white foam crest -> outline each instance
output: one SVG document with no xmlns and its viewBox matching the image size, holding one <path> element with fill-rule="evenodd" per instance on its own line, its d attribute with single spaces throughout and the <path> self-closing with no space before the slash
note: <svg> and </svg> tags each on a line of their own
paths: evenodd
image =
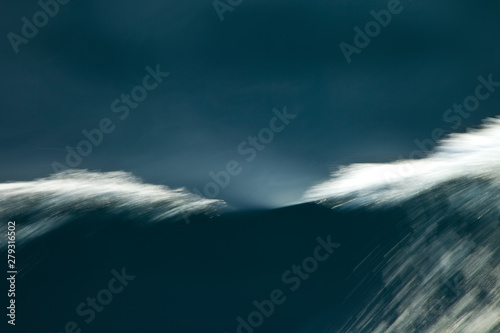
<svg viewBox="0 0 500 333">
<path fill-rule="evenodd" d="M 365 207 L 373 208 L 397 205 L 406 211 L 407 219 L 403 222 L 413 230 L 390 251 L 385 253 L 376 267 L 368 266 L 366 271 L 373 272 L 372 278 L 381 277 L 382 285 L 376 289 L 367 282 L 359 290 L 358 299 L 366 298 L 366 306 L 358 306 L 357 314 L 347 321 L 342 328 L 329 330 L 338 333 L 363 332 L 421 332 L 438 333 L 500 332 L 500 230 L 499 225 L 500 213 L 500 118 L 486 119 L 483 127 L 460 134 L 454 134 L 439 143 L 434 152 L 419 160 L 398 161 L 381 164 L 355 164 L 341 168 L 331 179 L 310 189 L 304 196 L 303 202 L 318 201 L 328 206 Z"/>
<path fill-rule="evenodd" d="M 211 211 L 221 208 L 225 205 L 222 201 L 203 198 L 190 193 L 184 189 L 171 189 L 165 186 L 144 183 L 138 178 L 129 173 L 123 172 L 91 172 L 84 170 L 76 170 L 56 174 L 46 178 L 37 179 L 32 181 L 4 183 L 0 184 L 0 217 L 3 221 L 11 221 L 17 216 L 26 216 L 28 220 L 24 221 L 17 221 L 17 233 L 18 241 L 25 241 L 42 235 L 62 225 L 74 217 L 86 212 L 105 208 L 109 213 L 127 213 L 134 217 L 143 217 L 145 222 L 155 222 L 166 219 L 177 219 L 186 218 L 191 214 Z M 0 247 L 5 247 L 6 240 L 1 240 Z M 4 222 L 2 229 L 6 229 L 7 222 Z"/>
<path fill-rule="evenodd" d="M 343 167 L 338 171 L 333 173 L 331 179 L 313 187 L 304 195 L 302 202 L 306 202 L 333 199 L 352 199 L 348 204 L 363 205 L 397 203 L 409 199 L 422 192 L 442 183 L 462 177 L 479 178 L 494 178 L 500 183 L 500 118 L 488 118 L 480 129 L 471 130 L 467 133 L 455 134 L 440 142 L 435 151 L 423 159 L 415 160 L 401 160 L 390 163 L 370 164 L 355 164 Z"/>
</svg>

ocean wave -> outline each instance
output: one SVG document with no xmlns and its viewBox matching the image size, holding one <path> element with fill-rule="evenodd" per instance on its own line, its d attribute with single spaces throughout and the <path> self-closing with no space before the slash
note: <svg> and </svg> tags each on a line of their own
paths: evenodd
<svg viewBox="0 0 500 333">
<path fill-rule="evenodd" d="M 145 223 L 151 223 L 168 220 L 173 221 L 188 218 L 191 214 L 208 213 L 224 208 L 225 202 L 203 198 L 190 193 L 184 189 L 171 189 L 165 186 L 148 184 L 144 183 L 138 178 L 129 173 L 123 172 L 90 172 L 86 170 L 74 170 L 56 174 L 46 178 L 37 179 L 32 181 L 4 183 L 0 184 L 0 217 L 3 221 L 11 221 L 22 215 L 22 220 L 18 220 L 16 232 L 17 243 L 21 245 L 25 242 L 41 236 L 66 224 L 76 217 L 88 213 L 105 209 L 107 213 L 115 214 L 124 213 Z M 6 234 L 7 222 L 2 224 L 1 232 Z M 1 239 L 0 248 L 4 248 L 7 240 Z"/>
<path fill-rule="evenodd" d="M 398 204 L 438 185 L 455 179 L 476 178 L 487 178 L 500 185 L 500 118 L 488 118 L 480 129 L 471 130 L 467 133 L 453 134 L 438 144 L 436 150 L 423 159 L 415 160 L 402 160 L 389 163 L 373 164 L 375 163 L 357 164 L 343 167 L 333 173 L 331 179 L 308 189 L 301 202 L 320 201 L 326 201 L 343 199 L 343 204 L 356 206 L 385 205 Z"/>
<path fill-rule="evenodd" d="M 365 305 L 356 304 L 353 316 L 340 328 L 329 328 L 327 332 L 347 333 L 352 332 L 373 332 L 488 333 L 500 333 L 500 118 L 487 119 L 482 127 L 462 134 L 454 134 L 441 142 L 433 152 L 423 159 L 380 164 L 356 164 L 344 167 L 333 174 L 331 179 L 312 188 L 305 195 L 302 201 L 315 201 L 330 207 L 379 209 L 396 206 L 405 210 L 407 218 L 400 224 L 410 230 L 401 236 L 401 241 L 389 251 L 381 254 L 376 262 L 364 263 L 366 275 L 359 278 L 360 282 L 353 293 L 352 299 L 363 300 Z M 374 281 L 380 281 L 380 287 L 374 287 Z"/>
<path fill-rule="evenodd" d="M 360 332 L 380 332 L 479 333 L 500 333 L 500 230 L 499 226 L 500 212 L 500 191 L 498 184 L 488 179 L 456 179 L 420 193 L 400 205 L 407 213 L 407 219 L 400 222 L 411 230 L 393 248 L 380 256 L 379 261 L 366 266 L 366 283 L 361 282 L 352 299 L 366 299 L 363 306 L 357 306 L 357 313 L 336 333 Z M 379 288 L 373 288 L 373 280 L 382 282 Z"/>
</svg>

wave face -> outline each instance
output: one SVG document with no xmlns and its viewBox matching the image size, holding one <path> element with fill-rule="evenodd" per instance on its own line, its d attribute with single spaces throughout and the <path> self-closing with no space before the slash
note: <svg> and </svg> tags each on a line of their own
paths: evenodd
<svg viewBox="0 0 500 333">
<path fill-rule="evenodd" d="M 0 217 L 3 221 L 14 220 L 18 217 L 22 217 L 17 224 L 17 243 L 21 245 L 69 223 L 77 217 L 82 215 L 104 210 L 108 214 L 125 214 L 141 222 L 150 223 L 169 220 L 173 221 L 185 218 L 192 214 L 212 212 L 226 206 L 222 201 L 205 199 L 190 193 L 184 189 L 171 189 L 165 186 L 148 184 L 143 183 L 140 179 L 127 172 L 91 172 L 84 170 L 68 171 L 32 181 L 4 183 L 0 185 Z M 7 240 L 1 239 L 0 248 L 5 248 Z M 1 231 L 6 233 L 7 223 L 4 223 Z"/>
<path fill-rule="evenodd" d="M 355 292 L 357 300 L 367 299 L 364 306 L 359 305 L 351 319 L 341 328 L 331 328 L 326 331 L 339 333 L 356 332 L 437 332 L 500 333 L 500 118 L 487 120 L 481 129 L 462 134 L 456 134 L 441 142 L 436 151 L 424 159 L 412 161 L 401 161 L 385 164 L 358 164 L 346 167 L 335 173 L 332 179 L 311 189 L 305 196 L 305 201 L 316 200 L 328 206 L 353 209 L 364 207 L 374 210 L 398 206 L 406 210 L 407 218 L 401 223 L 410 229 L 394 248 L 381 256 L 379 261 L 366 268 L 369 276 L 364 278 Z M 381 281 L 380 287 L 373 289 L 373 280 Z"/>
</svg>

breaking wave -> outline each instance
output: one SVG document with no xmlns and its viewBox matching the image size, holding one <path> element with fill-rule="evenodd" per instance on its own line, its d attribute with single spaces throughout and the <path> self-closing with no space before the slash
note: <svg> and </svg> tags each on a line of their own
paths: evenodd
<svg viewBox="0 0 500 333">
<path fill-rule="evenodd" d="M 455 134 L 442 141 L 435 151 L 423 159 L 382 164 L 357 164 L 345 167 L 334 173 L 332 179 L 314 187 L 304 195 L 304 201 L 315 201 L 334 208 L 345 209 L 366 208 L 374 210 L 398 206 L 406 212 L 407 220 L 399 222 L 406 228 L 398 244 L 389 251 L 380 254 L 377 260 L 364 262 L 366 275 L 359 277 L 360 282 L 352 293 L 357 301 L 365 300 L 364 305 L 356 304 L 354 314 L 342 327 L 332 327 L 324 331 L 341 333 L 356 332 L 388 333 L 392 332 L 473 333 L 500 333 L 500 118 L 486 120 L 482 128 L 459 134 Z"/>
<path fill-rule="evenodd" d="M 124 213 L 142 222 L 149 223 L 168 220 L 173 221 L 187 218 L 190 214 L 209 213 L 220 209 L 226 205 L 221 201 L 202 198 L 190 193 L 184 189 L 171 189 L 165 186 L 148 184 L 144 183 L 138 178 L 129 173 L 123 172 L 91 172 L 84 170 L 76 170 L 59 173 L 46 178 L 37 179 L 32 181 L 4 183 L 0 184 L 0 220 L 5 221 L 11 221 L 22 215 L 22 221 L 18 220 L 16 233 L 17 243 L 20 244 L 41 236 L 68 223 L 77 217 L 88 213 L 105 210 L 107 214 L 117 214 Z M 2 224 L 1 232 L 6 234 L 7 222 Z M 7 242 L 3 238 L 0 242 L 0 248 L 4 248 Z"/>
<path fill-rule="evenodd" d="M 438 145 L 435 152 L 420 160 L 402 160 L 391 163 L 371 164 L 354 164 L 343 168 L 332 174 L 332 179 L 313 187 L 304 196 L 303 202 L 333 199 L 352 199 L 348 204 L 360 205 L 386 204 L 390 205 L 407 200 L 428 189 L 454 179 L 464 178 L 475 179 L 484 178 L 500 184 L 500 118 L 488 118 L 482 128 L 459 134 L 453 134 Z"/>
</svg>

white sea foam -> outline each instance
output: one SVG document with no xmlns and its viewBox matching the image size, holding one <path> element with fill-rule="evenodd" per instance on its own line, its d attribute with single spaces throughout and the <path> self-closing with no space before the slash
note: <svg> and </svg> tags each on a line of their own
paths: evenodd
<svg viewBox="0 0 500 333">
<path fill-rule="evenodd" d="M 480 178 L 484 177 L 493 179 L 500 185 L 500 118 L 491 118 L 486 120 L 482 128 L 459 134 L 454 134 L 440 143 L 435 152 L 420 160 L 403 160 L 390 163 L 372 164 L 355 164 L 344 167 L 332 174 L 332 179 L 315 186 L 306 193 L 302 201 L 304 202 L 330 199 L 353 198 L 349 205 L 393 204 L 406 200 L 424 191 L 444 182 L 462 177 Z"/>
<path fill-rule="evenodd" d="M 500 118 L 486 119 L 483 127 L 460 134 L 454 134 L 440 143 L 435 151 L 423 159 L 380 164 L 357 164 L 345 167 L 334 173 L 331 179 L 314 187 L 305 194 L 303 202 L 316 201 L 331 207 L 343 207 L 348 208 L 367 207 L 373 209 L 392 207 L 405 210 L 408 217 L 403 223 L 413 230 L 388 252 L 380 254 L 378 262 L 364 263 L 368 276 L 359 277 L 360 281 L 352 298 L 356 300 L 358 309 L 342 328 L 330 327 L 327 332 L 347 333 L 352 332 L 367 332 L 500 333 Z M 374 281 L 382 281 L 382 285 L 374 289 Z"/>
<path fill-rule="evenodd" d="M 9 221 L 20 215 L 25 216 L 27 220 L 17 221 L 17 238 L 18 244 L 40 236 L 66 223 L 78 215 L 91 211 L 104 208 L 110 213 L 126 213 L 133 217 L 140 217 L 143 222 L 156 222 L 164 220 L 176 220 L 187 217 L 191 214 L 211 211 L 224 207 L 224 202 L 216 200 L 211 200 L 194 195 L 183 189 L 171 189 L 166 186 L 147 184 L 131 174 L 124 172 L 91 172 L 84 170 L 76 170 L 56 174 L 46 178 L 37 179 L 32 181 L 4 183 L 0 184 L 0 220 Z M 2 223 L 1 232 L 6 235 L 7 222 Z M 6 247 L 6 238 L 2 237 L 0 247 Z"/>
</svg>

